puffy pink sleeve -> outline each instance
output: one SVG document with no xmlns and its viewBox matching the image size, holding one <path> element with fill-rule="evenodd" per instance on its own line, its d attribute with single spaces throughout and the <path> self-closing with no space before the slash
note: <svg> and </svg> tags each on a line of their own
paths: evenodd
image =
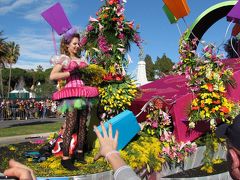
<svg viewBox="0 0 240 180">
<path fill-rule="evenodd" d="M 68 56 L 61 54 L 63 55 L 58 55 L 54 56 L 50 59 L 50 63 L 53 65 L 60 64 L 64 67 L 67 67 L 68 66 L 70 62 L 70 58 Z"/>
</svg>

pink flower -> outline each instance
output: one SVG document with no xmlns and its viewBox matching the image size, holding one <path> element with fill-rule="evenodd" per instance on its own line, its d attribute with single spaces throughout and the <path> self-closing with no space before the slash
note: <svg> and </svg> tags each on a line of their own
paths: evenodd
<svg viewBox="0 0 240 180">
<path fill-rule="evenodd" d="M 124 12 L 124 10 L 123 6 L 119 5 L 117 5 L 117 13 L 116 11 L 117 16 L 121 16 Z"/>
<path fill-rule="evenodd" d="M 153 129 L 154 128 L 158 128 L 158 122 L 156 121 L 155 120 L 152 124 Z"/>
<path fill-rule="evenodd" d="M 98 45 L 100 50 L 104 53 L 105 53 L 109 52 L 111 48 L 110 47 L 107 42 L 105 37 L 103 36 L 99 36 L 98 41 Z"/>
<path fill-rule="evenodd" d="M 90 16 L 89 21 L 92 22 L 98 22 L 98 20 L 97 19 Z"/>
<path fill-rule="evenodd" d="M 170 148 L 168 147 L 164 147 L 163 146 L 162 151 L 168 155 L 170 154 Z"/>
<path fill-rule="evenodd" d="M 90 23 L 87 27 L 87 30 L 88 32 L 93 30 L 94 28 Z"/>
<path fill-rule="evenodd" d="M 139 48 L 141 41 L 142 43 L 142 41 L 140 37 L 137 33 L 135 33 L 133 39 L 134 41 L 137 45 Z"/>
<path fill-rule="evenodd" d="M 98 22 L 99 27 L 99 31 L 103 31 L 102 30 L 104 27 L 99 23 Z"/>
<path fill-rule="evenodd" d="M 126 51 L 124 48 L 117 48 L 123 55 Z"/>
<path fill-rule="evenodd" d="M 80 40 L 79 46 L 82 47 L 87 43 L 87 37 L 83 36 L 85 37 L 82 37 L 81 42 Z"/>
<path fill-rule="evenodd" d="M 124 39 L 125 35 L 122 33 L 121 32 L 118 36 L 119 39 Z"/>
</svg>

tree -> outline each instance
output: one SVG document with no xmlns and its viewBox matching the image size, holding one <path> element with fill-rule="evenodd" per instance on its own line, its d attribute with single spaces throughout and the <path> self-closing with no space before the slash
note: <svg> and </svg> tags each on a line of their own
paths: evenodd
<svg viewBox="0 0 240 180">
<path fill-rule="evenodd" d="M 15 64 L 17 61 L 20 55 L 20 48 L 18 44 L 15 44 L 15 42 L 8 42 L 7 45 L 7 55 L 6 64 L 7 62 L 10 66 L 9 76 L 8 87 L 8 99 L 9 97 L 10 90 L 11 84 L 11 78 L 12 68 L 12 64 Z"/>
<path fill-rule="evenodd" d="M 174 64 L 171 59 L 166 56 L 166 54 L 162 54 L 164 55 L 160 58 L 158 56 L 157 59 L 155 63 L 156 76 L 157 74 L 160 77 L 165 74 L 169 74 L 170 70 L 171 71 Z"/>
<path fill-rule="evenodd" d="M 1 37 L 3 35 L 3 31 L 0 31 L 0 80 L 1 92 L 1 97 L 3 97 L 3 87 L 2 74 L 2 70 L 5 66 L 4 61 L 6 57 L 7 52 L 6 49 L 6 44 L 5 40 L 6 38 Z"/>
<path fill-rule="evenodd" d="M 43 67 L 40 65 L 38 65 L 36 69 L 37 72 L 43 72 Z"/>
<path fill-rule="evenodd" d="M 146 72 L 147 80 L 149 81 L 153 81 L 154 79 L 154 64 L 150 55 L 147 54 L 144 60 L 146 64 Z"/>
<path fill-rule="evenodd" d="M 232 37 L 234 38 L 229 39 L 225 45 L 224 43 L 224 50 L 226 51 L 228 59 L 229 58 L 237 58 L 239 57 L 240 49 L 240 42 L 236 37 Z"/>
</svg>

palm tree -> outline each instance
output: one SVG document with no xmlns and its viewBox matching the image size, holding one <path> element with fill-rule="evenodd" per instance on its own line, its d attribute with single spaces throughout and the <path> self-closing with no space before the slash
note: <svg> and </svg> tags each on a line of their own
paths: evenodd
<svg viewBox="0 0 240 180">
<path fill-rule="evenodd" d="M 15 64 L 17 61 L 20 55 L 20 47 L 17 43 L 16 45 L 15 42 L 8 42 L 7 45 L 8 43 L 7 47 L 8 51 L 7 52 L 7 56 L 6 63 L 10 65 L 9 74 L 8 89 L 8 99 L 9 97 L 10 89 L 11 85 L 11 81 L 12 69 L 12 64 Z"/>
<path fill-rule="evenodd" d="M 5 39 L 7 39 L 2 37 L 3 33 L 3 31 L 0 31 L 0 79 L 1 93 L 1 97 L 5 96 L 3 94 L 3 87 L 2 74 L 2 70 L 5 66 L 4 60 L 6 59 L 6 53 L 7 55 L 6 51 L 7 53 L 6 48 L 6 44 Z"/>
</svg>

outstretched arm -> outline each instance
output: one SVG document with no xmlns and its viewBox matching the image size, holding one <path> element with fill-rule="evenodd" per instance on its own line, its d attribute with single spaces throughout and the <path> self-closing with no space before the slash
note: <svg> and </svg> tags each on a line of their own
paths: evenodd
<svg viewBox="0 0 240 180">
<path fill-rule="evenodd" d="M 110 163 L 115 173 L 114 174 L 114 179 L 118 180 L 122 179 L 135 180 L 140 180 L 140 179 L 136 174 L 125 162 L 120 156 L 119 152 L 117 150 L 116 152 L 118 140 L 118 131 L 116 131 L 116 133 L 114 137 L 113 138 L 112 130 L 112 126 L 113 125 L 109 124 L 109 129 L 107 134 L 107 132 L 103 124 L 104 123 L 101 123 L 101 127 L 103 132 L 103 137 L 95 125 L 94 130 L 99 140 L 100 144 L 100 149 L 99 153 L 95 156 L 95 160 L 102 156 Z"/>
</svg>

